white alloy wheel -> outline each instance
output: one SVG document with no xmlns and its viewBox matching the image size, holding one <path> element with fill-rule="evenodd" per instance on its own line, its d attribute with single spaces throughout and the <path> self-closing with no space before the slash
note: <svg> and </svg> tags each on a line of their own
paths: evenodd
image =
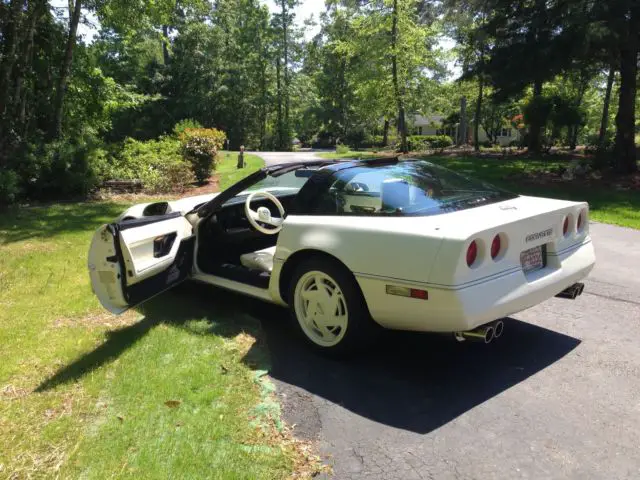
<svg viewBox="0 0 640 480">
<path fill-rule="evenodd" d="M 305 335 L 313 342 L 322 347 L 332 347 L 339 344 L 347 332 L 349 317 L 346 299 L 337 281 L 327 274 L 320 271 L 309 271 L 300 277 L 296 285 L 294 295 L 294 307 L 296 317 Z"/>
</svg>

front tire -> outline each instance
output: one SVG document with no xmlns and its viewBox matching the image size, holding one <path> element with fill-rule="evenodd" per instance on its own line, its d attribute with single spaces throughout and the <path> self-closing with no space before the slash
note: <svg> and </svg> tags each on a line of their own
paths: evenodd
<svg viewBox="0 0 640 480">
<path fill-rule="evenodd" d="M 295 269 L 289 289 L 289 303 L 292 321 L 302 336 L 310 346 L 321 353 L 336 356 L 344 356 L 355 352 L 369 345 L 373 339 L 378 328 L 371 318 L 363 296 L 352 274 L 337 262 L 327 258 L 314 257 L 303 262 Z"/>
</svg>

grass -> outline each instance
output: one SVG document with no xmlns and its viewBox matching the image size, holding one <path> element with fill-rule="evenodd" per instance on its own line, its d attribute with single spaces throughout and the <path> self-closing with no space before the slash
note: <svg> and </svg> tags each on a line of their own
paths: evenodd
<svg viewBox="0 0 640 480">
<path fill-rule="evenodd" d="M 238 152 L 220 151 L 221 159 L 217 167 L 216 172 L 218 174 L 220 190 L 223 190 L 236 183 L 246 176 L 264 167 L 264 161 L 259 157 L 255 155 L 245 153 L 245 169 L 237 169 L 237 162 Z"/>
<path fill-rule="evenodd" d="M 0 215 L 0 443 L 0 478 L 60 477 L 65 478 L 282 478 L 291 474 L 297 451 L 273 425 L 278 419 L 277 411 L 257 407 L 268 399 L 256 378 L 268 365 L 268 353 L 254 341 L 261 336 L 258 322 L 242 310 L 241 302 L 218 292 L 188 284 L 145 304 L 145 308 L 116 317 L 104 313 L 91 292 L 86 271 L 86 254 L 94 229 L 115 217 L 124 208 L 124 204 L 103 202 L 14 209 Z"/>
<path fill-rule="evenodd" d="M 541 172 L 568 165 L 562 161 L 488 159 L 469 157 L 429 157 L 428 160 L 472 177 L 484 180 L 502 188 L 522 194 L 589 202 L 591 218 L 596 221 L 640 229 L 640 191 L 618 189 L 608 184 L 595 184 L 589 185 L 578 181 L 558 183 L 544 183 L 527 180 L 534 177 Z"/>
</svg>

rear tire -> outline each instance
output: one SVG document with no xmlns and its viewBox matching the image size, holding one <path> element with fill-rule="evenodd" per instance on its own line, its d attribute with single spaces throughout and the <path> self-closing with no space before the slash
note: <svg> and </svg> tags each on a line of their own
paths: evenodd
<svg viewBox="0 0 640 480">
<path fill-rule="evenodd" d="M 314 257 L 300 263 L 294 272 L 289 288 L 289 305 L 292 322 L 303 338 L 314 350 L 326 355 L 344 357 L 361 350 L 371 344 L 380 328 L 372 320 L 360 289 L 352 274 L 337 262 L 328 258 Z"/>
</svg>

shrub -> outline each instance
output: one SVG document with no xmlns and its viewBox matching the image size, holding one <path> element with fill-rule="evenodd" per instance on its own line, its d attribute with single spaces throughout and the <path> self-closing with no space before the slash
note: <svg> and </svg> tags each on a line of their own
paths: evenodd
<svg viewBox="0 0 640 480">
<path fill-rule="evenodd" d="M 203 128 L 201 124 L 196 120 L 192 119 L 183 119 L 175 124 L 173 131 L 174 134 L 179 137 L 181 135 L 188 129 L 199 129 Z"/>
<path fill-rule="evenodd" d="M 181 154 L 181 142 L 171 137 L 163 137 L 158 140 L 142 142 L 129 138 L 125 140 L 122 150 L 114 156 L 100 177 L 105 180 L 140 180 L 145 190 L 150 193 L 182 192 L 195 180 L 189 163 L 184 160 Z"/>
<path fill-rule="evenodd" d="M 27 198 L 45 200 L 83 196 L 89 193 L 99 182 L 100 163 L 105 152 L 99 147 L 99 143 L 93 136 L 80 134 L 76 137 L 58 140 L 50 143 L 37 145 L 26 145 L 19 155 L 20 161 L 14 165 L 14 170 L 18 176 L 20 189 Z"/>
<path fill-rule="evenodd" d="M 340 155 L 344 154 L 348 154 L 350 152 L 350 148 L 346 145 L 342 144 L 338 144 L 336 147 L 336 153 Z"/>
<path fill-rule="evenodd" d="M 19 178 L 15 171 L 2 169 L 0 172 L 0 207 L 14 203 L 17 199 L 19 194 Z"/>
<path fill-rule="evenodd" d="M 604 146 L 605 150 L 609 150 L 613 148 L 615 139 L 614 132 L 608 130 L 604 140 Z M 586 143 L 588 147 L 595 147 L 595 148 L 599 147 L 599 133 L 587 135 Z"/>
<path fill-rule="evenodd" d="M 442 135 L 416 135 L 408 137 L 408 144 L 409 150 L 418 151 L 423 150 L 436 149 L 440 150 L 453 145 L 453 141 L 450 136 Z"/>
<path fill-rule="evenodd" d="M 209 178 L 215 166 L 217 151 L 221 149 L 226 139 L 225 133 L 215 129 L 207 129 L 199 128 L 193 129 L 189 128 L 184 130 L 180 136 L 180 140 L 182 144 L 182 155 L 191 163 L 193 172 L 198 181 L 203 182 Z"/>
</svg>

